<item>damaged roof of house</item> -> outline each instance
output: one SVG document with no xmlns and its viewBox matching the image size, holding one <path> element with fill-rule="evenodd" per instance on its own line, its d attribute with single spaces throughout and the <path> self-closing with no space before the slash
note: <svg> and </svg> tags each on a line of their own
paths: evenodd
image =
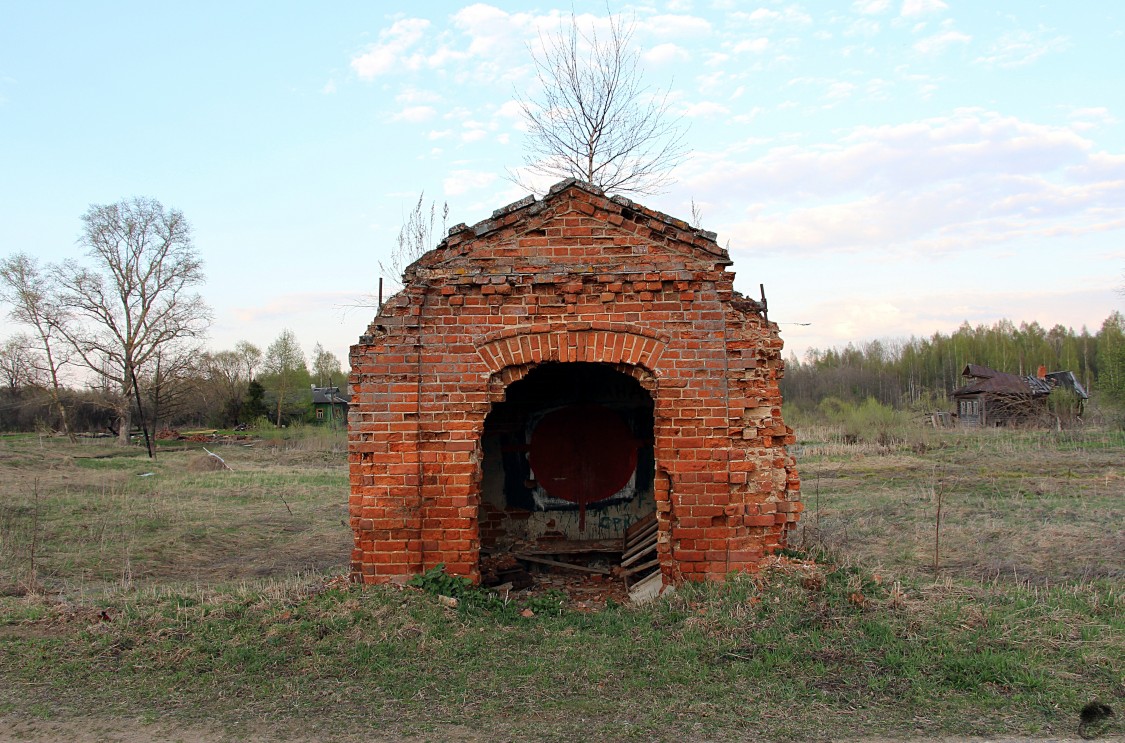
<svg viewBox="0 0 1125 743">
<path fill-rule="evenodd" d="M 1002 372 L 979 364 L 968 364 L 962 373 L 963 377 L 969 377 L 974 380 L 953 391 L 952 396 L 961 396 L 979 393 L 1040 396 L 1048 395 L 1055 387 L 1061 387 L 1071 390 L 1084 399 L 1088 399 L 1088 394 L 1071 371 L 1059 371 L 1046 374 L 1045 378 L 1029 375 L 1024 376 Z"/>
<path fill-rule="evenodd" d="M 320 387 L 312 386 L 312 402 L 315 404 L 350 404 L 350 396 L 346 394 L 341 394 L 338 387 L 334 386 L 328 387 Z"/>
</svg>

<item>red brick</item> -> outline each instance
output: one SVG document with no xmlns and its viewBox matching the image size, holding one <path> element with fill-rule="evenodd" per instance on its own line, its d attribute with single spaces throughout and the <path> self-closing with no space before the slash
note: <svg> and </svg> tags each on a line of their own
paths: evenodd
<svg viewBox="0 0 1125 743">
<path fill-rule="evenodd" d="M 781 545 L 801 512 L 799 478 L 784 446 L 793 442 L 792 430 L 782 423 L 777 380 L 783 375 L 778 330 L 755 311 L 733 306 L 733 280 L 723 248 L 684 222 L 636 204 L 627 207 L 577 183 L 558 190 L 533 209 L 517 207 L 474 229 L 460 231 L 419 260 L 405 290 L 387 301 L 368 332 L 371 342 L 353 346 L 351 384 L 355 402 L 349 436 L 350 523 L 355 531 L 352 578 L 364 582 L 402 582 L 412 574 L 441 562 L 452 572 L 477 579 L 480 541 L 502 536 L 506 524 L 530 517 L 529 512 L 499 510 L 481 500 L 481 430 L 492 403 L 505 398 L 506 388 L 546 361 L 604 363 L 636 379 L 653 395 L 657 473 L 654 486 L 659 525 L 658 551 L 666 577 L 696 580 L 721 577 L 730 569 L 753 570 L 763 550 Z M 769 409 L 769 416 L 743 420 L 749 409 Z"/>
</svg>

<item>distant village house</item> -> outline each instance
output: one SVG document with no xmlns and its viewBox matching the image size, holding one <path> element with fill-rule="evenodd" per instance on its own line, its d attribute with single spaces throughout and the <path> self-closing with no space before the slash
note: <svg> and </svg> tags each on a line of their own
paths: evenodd
<svg viewBox="0 0 1125 743">
<path fill-rule="evenodd" d="M 1049 402 L 1053 396 L 1057 399 L 1069 394 L 1066 412 L 1071 418 L 1081 415 L 1084 402 L 1089 398 L 1087 392 L 1071 371 L 1046 372 L 1046 367 L 1040 366 L 1037 374 L 1023 376 L 999 371 L 982 365 L 968 364 L 961 375 L 968 380 L 966 384 L 952 392 L 959 423 L 965 426 L 1000 426 L 1051 421 L 1059 422 L 1058 404 L 1053 412 Z"/>
<path fill-rule="evenodd" d="M 341 392 L 338 386 L 318 387 L 314 385 L 312 389 L 312 405 L 316 422 L 335 421 L 345 422 L 350 401 L 350 395 Z"/>
</svg>

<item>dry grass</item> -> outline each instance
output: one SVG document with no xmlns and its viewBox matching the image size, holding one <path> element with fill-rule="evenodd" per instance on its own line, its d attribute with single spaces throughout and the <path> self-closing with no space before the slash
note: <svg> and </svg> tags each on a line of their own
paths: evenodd
<svg viewBox="0 0 1125 743">
<path fill-rule="evenodd" d="M 228 581 L 342 570 L 350 550 L 351 533 L 346 524 L 347 477 L 342 454 L 283 441 L 263 445 L 212 447 L 232 469 L 211 466 L 216 461 L 195 447 L 161 452 L 153 463 L 142 452 L 99 441 L 71 445 L 63 441 L 10 436 L 3 441 L 0 468 L 0 593 L 34 589 L 74 593 L 183 582 L 209 585 Z"/>
<path fill-rule="evenodd" d="M 988 430 L 976 431 L 930 431 L 912 441 L 892 446 L 838 443 L 827 430 L 800 432 L 799 462 L 806 511 L 798 535 L 799 545 L 828 547 L 869 566 L 880 566 L 901 575 L 932 575 L 938 496 L 942 501 L 939 568 L 942 575 L 979 580 L 1048 584 L 1125 576 L 1125 532 L 1120 527 L 1125 490 L 1125 441 L 1119 431 L 1053 432 Z"/>
<path fill-rule="evenodd" d="M 760 575 L 682 588 L 670 598 L 644 607 L 612 606 L 594 614 L 564 610 L 557 595 L 509 600 L 470 590 L 455 609 L 418 590 L 351 587 L 341 578 L 352 539 L 346 523 L 347 471 L 339 436 L 316 435 L 214 449 L 234 470 L 200 469 L 198 448 L 163 452 L 154 465 L 139 450 L 20 437 L 0 438 L 0 584 L 16 596 L 0 596 L 0 727 L 40 719 L 112 726 L 122 720 L 172 721 L 189 729 L 204 722 L 244 739 L 302 733 L 313 739 L 368 740 L 373 728 L 392 738 L 443 739 L 453 727 L 484 739 L 593 740 L 798 740 L 861 735 L 1071 735 L 1081 708 L 1095 696 L 1122 707 L 1121 533 L 1123 437 L 1096 433 L 1073 437 L 923 431 L 897 442 L 844 444 L 804 434 L 799 455 L 807 510 L 800 535 L 810 547 L 829 547 L 832 566 L 779 558 Z M 942 566 L 937 581 L 930 571 L 936 493 L 943 493 Z"/>
</svg>

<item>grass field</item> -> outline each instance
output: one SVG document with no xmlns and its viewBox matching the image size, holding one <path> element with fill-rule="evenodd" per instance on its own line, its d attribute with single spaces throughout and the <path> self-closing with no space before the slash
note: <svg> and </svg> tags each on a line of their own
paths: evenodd
<svg viewBox="0 0 1125 743">
<path fill-rule="evenodd" d="M 797 447 L 807 508 L 794 546 L 819 558 L 819 565 L 795 555 L 722 585 L 689 586 L 652 605 L 577 612 L 557 593 L 506 600 L 434 579 L 422 583 L 460 594 L 454 609 L 423 589 L 353 588 L 342 579 L 352 540 L 346 517 L 347 476 L 341 436 L 315 431 L 253 445 L 214 447 L 231 471 L 196 447 L 162 451 L 156 462 L 103 441 L 74 444 L 31 436 L 0 438 L 0 725 L 40 739 L 68 725 L 173 739 L 183 729 L 258 738 L 366 740 L 410 736 L 417 740 L 722 740 L 975 735 L 1076 736 L 1081 708 L 1096 698 L 1118 713 L 1084 731 L 1119 737 L 1125 730 L 1125 613 L 1123 609 L 1125 438 L 1120 432 L 916 432 L 890 444 L 850 443 L 834 429 L 809 427 Z"/>
</svg>

